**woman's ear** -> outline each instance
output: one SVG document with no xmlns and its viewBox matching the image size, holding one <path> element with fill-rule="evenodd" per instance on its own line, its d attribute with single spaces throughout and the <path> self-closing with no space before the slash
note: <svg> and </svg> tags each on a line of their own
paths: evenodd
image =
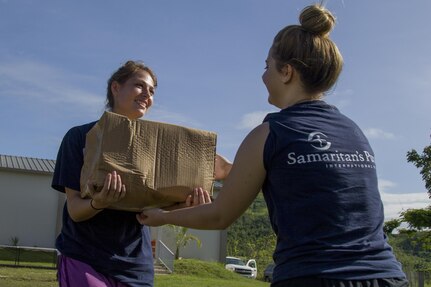
<svg viewBox="0 0 431 287">
<path fill-rule="evenodd" d="M 113 81 L 111 84 L 111 91 L 113 96 L 116 96 L 119 90 L 121 85 L 116 81 Z"/>
<path fill-rule="evenodd" d="M 281 70 L 281 74 L 283 83 L 286 84 L 290 82 L 293 78 L 294 69 L 293 68 L 290 64 L 286 64 Z"/>
</svg>

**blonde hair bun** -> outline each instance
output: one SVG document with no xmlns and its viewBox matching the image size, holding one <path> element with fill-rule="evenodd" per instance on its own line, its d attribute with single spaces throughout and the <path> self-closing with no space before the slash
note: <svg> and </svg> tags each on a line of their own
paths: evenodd
<svg viewBox="0 0 431 287">
<path fill-rule="evenodd" d="M 304 8 L 299 16 L 299 20 L 301 25 L 303 29 L 313 34 L 324 37 L 328 37 L 330 32 L 335 25 L 335 17 L 327 9 L 322 6 L 318 5 L 312 5 Z"/>
</svg>

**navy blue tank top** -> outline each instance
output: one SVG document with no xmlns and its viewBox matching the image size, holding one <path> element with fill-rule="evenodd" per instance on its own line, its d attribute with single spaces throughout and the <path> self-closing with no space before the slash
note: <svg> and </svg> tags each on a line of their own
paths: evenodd
<svg viewBox="0 0 431 287">
<path fill-rule="evenodd" d="M 268 114 L 264 121 L 269 123 L 270 131 L 264 149 L 264 163 L 267 174 L 262 190 L 268 207 L 271 224 L 278 238 L 274 258 L 276 266 L 274 272 L 274 282 L 297 277 L 314 276 L 325 278 L 355 280 L 378 278 L 405 277 L 400 264 L 394 256 L 382 228 L 384 219 L 383 206 L 378 189 L 375 158 L 367 139 L 357 125 L 334 107 L 321 100 L 300 103 L 276 113 Z"/>
<path fill-rule="evenodd" d="M 132 287 L 153 287 L 154 273 L 150 233 L 148 227 L 140 225 L 133 212 L 105 209 L 86 221 L 74 222 L 67 211 L 66 203 L 63 212 L 62 230 L 56 241 L 56 248 L 64 255 L 91 265 L 97 271 L 111 277 Z M 65 192 L 65 187 L 80 191 L 80 175 L 83 162 L 83 153 L 87 132 L 94 126 L 95 122 L 70 129 L 63 139 L 57 158 L 52 184 L 53 188 L 61 192 Z"/>
</svg>

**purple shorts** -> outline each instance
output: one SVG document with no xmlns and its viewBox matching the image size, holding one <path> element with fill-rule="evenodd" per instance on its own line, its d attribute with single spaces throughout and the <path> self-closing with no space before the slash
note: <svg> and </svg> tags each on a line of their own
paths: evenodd
<svg viewBox="0 0 431 287">
<path fill-rule="evenodd" d="M 91 266 L 87 264 L 71 258 L 67 257 L 63 255 L 59 255 L 58 264 L 58 279 L 60 287 L 128 287 L 125 284 L 118 282 L 114 279 L 106 276 L 94 270 Z"/>
</svg>

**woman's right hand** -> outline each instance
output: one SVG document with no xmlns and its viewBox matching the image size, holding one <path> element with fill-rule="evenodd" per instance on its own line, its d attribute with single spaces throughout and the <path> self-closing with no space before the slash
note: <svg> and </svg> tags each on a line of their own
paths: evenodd
<svg viewBox="0 0 431 287">
<path fill-rule="evenodd" d="M 94 192 L 92 198 L 92 206 L 97 209 L 101 209 L 106 208 L 115 203 L 121 200 L 125 197 L 126 192 L 126 188 L 124 184 L 122 184 L 121 176 L 115 171 L 107 174 L 105 178 L 104 185 L 100 192 Z"/>
</svg>

